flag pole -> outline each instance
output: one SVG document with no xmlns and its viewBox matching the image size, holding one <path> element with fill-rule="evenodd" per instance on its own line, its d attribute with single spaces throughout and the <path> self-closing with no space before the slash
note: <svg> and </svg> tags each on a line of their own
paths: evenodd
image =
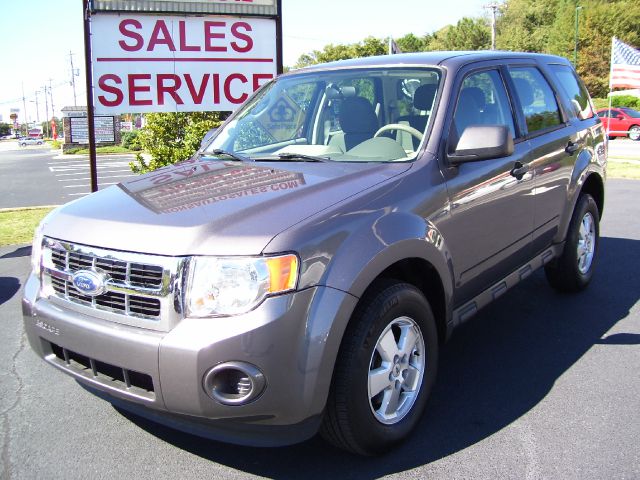
<svg viewBox="0 0 640 480">
<path fill-rule="evenodd" d="M 611 47 L 610 70 L 609 85 L 608 104 L 608 108 L 607 115 L 609 119 L 607 123 L 606 136 L 605 140 L 608 144 L 611 125 L 611 116 L 612 100 L 612 96 L 613 86 L 612 88 L 613 71 L 614 49 L 616 36 L 612 37 Z"/>
</svg>

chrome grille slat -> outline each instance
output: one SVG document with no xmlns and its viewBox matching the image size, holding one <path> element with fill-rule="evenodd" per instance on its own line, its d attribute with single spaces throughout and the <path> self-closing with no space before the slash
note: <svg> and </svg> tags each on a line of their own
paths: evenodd
<svg viewBox="0 0 640 480">
<path fill-rule="evenodd" d="M 114 314 L 122 318 L 113 317 L 112 320 L 122 323 L 161 330 L 166 330 L 180 320 L 182 316 L 180 299 L 176 300 L 175 295 L 180 295 L 186 259 L 119 252 L 73 244 L 46 238 L 44 248 L 48 250 L 48 260 L 43 263 L 43 279 L 48 286 L 48 295 L 82 307 L 104 312 L 99 318 Z M 73 283 L 73 274 L 80 270 L 92 270 L 106 275 L 106 292 L 96 296 L 89 296 L 77 290 Z M 154 321 L 158 326 L 146 325 L 140 321 Z M 168 317 L 162 320 L 163 312 L 167 312 Z"/>
</svg>

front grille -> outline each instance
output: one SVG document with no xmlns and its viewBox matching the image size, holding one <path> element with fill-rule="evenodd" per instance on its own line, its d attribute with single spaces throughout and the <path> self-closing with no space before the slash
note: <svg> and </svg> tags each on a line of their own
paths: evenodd
<svg viewBox="0 0 640 480">
<path fill-rule="evenodd" d="M 54 362 L 66 369 L 82 376 L 119 390 L 149 399 L 155 399 L 153 380 L 150 375 L 132 370 L 127 369 L 93 359 L 76 352 L 66 349 L 53 343 L 50 343 L 51 350 L 55 356 Z"/>
<path fill-rule="evenodd" d="M 78 245 L 46 238 L 43 245 L 43 279 L 46 295 L 86 308 L 105 313 L 100 317 L 122 323 L 165 331 L 181 319 L 181 302 L 179 297 L 185 260 L 180 258 L 147 255 L 113 251 Z M 77 289 L 73 282 L 73 275 L 79 271 L 90 271 L 98 274 L 105 284 L 101 294 L 91 295 Z M 158 325 L 148 324 L 150 319 Z M 123 316 L 118 319 L 112 315 Z M 147 320 L 146 324 L 140 321 Z"/>
<path fill-rule="evenodd" d="M 130 263 L 118 260 L 97 258 L 93 256 L 71 251 L 59 250 L 52 250 L 52 262 L 59 270 L 66 271 L 77 271 L 94 267 L 107 273 L 113 280 L 133 286 L 144 288 L 159 288 L 162 284 L 163 269 L 159 266 L 136 263 Z"/>
</svg>

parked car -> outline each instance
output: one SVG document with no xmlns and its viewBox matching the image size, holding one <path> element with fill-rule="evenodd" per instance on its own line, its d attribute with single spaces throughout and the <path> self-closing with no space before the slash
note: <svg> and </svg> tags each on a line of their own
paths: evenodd
<svg viewBox="0 0 640 480">
<path fill-rule="evenodd" d="M 616 107 L 609 109 L 607 108 L 598 110 L 597 113 L 606 129 L 609 129 L 609 137 L 623 137 L 627 136 L 632 140 L 636 141 L 640 140 L 640 112 L 634 109 L 626 107 Z"/>
<path fill-rule="evenodd" d="M 21 147 L 25 147 L 28 145 L 42 145 L 44 141 L 40 138 L 32 137 L 22 137 L 18 139 L 18 142 Z"/>
<path fill-rule="evenodd" d="M 283 445 L 305 440 L 318 432 L 341 448 L 367 455 L 386 451 L 406 438 L 420 421 L 436 378 L 439 349 L 459 325 L 541 267 L 555 290 L 574 292 L 586 288 L 593 276 L 599 247 L 599 222 L 603 212 L 606 156 L 602 124 L 592 109 L 590 97 L 568 60 L 555 56 L 498 52 L 434 52 L 349 60 L 290 72 L 265 85 L 219 128 L 192 159 L 102 190 L 55 210 L 38 227 L 33 246 L 33 270 L 24 288 L 24 324 L 32 349 L 47 362 L 113 404 L 159 422 L 200 435 L 248 445 Z"/>
</svg>

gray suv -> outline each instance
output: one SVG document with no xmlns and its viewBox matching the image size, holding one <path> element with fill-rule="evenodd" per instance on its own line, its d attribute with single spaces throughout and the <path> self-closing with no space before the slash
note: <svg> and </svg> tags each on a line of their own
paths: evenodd
<svg viewBox="0 0 640 480">
<path fill-rule="evenodd" d="M 25 327 L 31 346 L 46 362 L 76 379 L 83 387 L 122 408 L 182 430 L 225 441 L 250 445 L 286 445 L 320 434 L 339 447 L 365 455 L 385 451 L 407 437 L 423 413 L 436 378 L 439 349 L 455 328 L 542 266 L 552 287 L 565 292 L 585 289 L 594 273 L 604 196 L 606 154 L 602 127 L 585 88 L 566 59 L 532 54 L 493 52 L 439 52 L 360 59 L 317 66 L 285 74 L 261 88 L 212 135 L 193 158 L 111 187 L 57 209 L 38 228 L 33 248 L 32 272 L 26 284 L 23 305 Z"/>
</svg>

